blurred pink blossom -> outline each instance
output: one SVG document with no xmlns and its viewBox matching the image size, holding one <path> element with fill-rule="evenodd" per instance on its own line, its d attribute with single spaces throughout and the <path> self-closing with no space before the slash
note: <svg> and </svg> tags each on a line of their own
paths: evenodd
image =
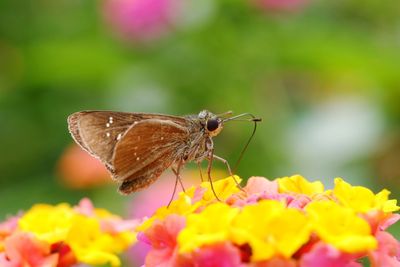
<svg viewBox="0 0 400 267">
<path fill-rule="evenodd" d="M 104 217 L 99 219 L 102 231 L 108 233 L 113 234 L 117 234 L 121 232 L 128 231 L 134 231 L 135 227 L 136 227 L 140 224 L 140 220 L 123 220 L 117 216 L 112 216 L 108 217 Z M 83 215 L 90 217 L 96 217 L 96 210 L 93 204 L 89 198 L 84 198 L 80 200 L 78 205 L 74 207 L 74 210 Z"/>
<path fill-rule="evenodd" d="M 13 233 L 16 229 L 18 225 L 18 221 L 20 217 L 21 216 L 14 216 L 9 218 L 5 221 L 0 223 L 0 242 Z"/>
<path fill-rule="evenodd" d="M 83 215 L 88 216 L 94 216 L 95 214 L 95 209 L 93 204 L 89 198 L 85 198 L 81 199 L 77 206 L 74 207 L 74 210 Z"/>
<path fill-rule="evenodd" d="M 105 0 L 103 8 L 103 12 L 106 20 L 117 33 L 124 39 L 138 41 L 146 41 L 153 40 L 165 35 L 173 28 L 175 18 L 179 9 L 180 0 Z"/>
</svg>

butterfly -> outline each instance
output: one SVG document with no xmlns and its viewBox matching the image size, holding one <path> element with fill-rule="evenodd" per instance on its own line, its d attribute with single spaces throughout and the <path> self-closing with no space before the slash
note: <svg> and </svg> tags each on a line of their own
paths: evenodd
<svg viewBox="0 0 400 267">
<path fill-rule="evenodd" d="M 68 127 L 71 134 L 76 143 L 89 153 L 100 160 L 119 184 L 119 191 L 123 194 L 129 194 L 145 188 L 155 182 L 166 169 L 171 168 L 176 175 L 177 181 L 180 180 L 180 171 L 187 162 L 195 162 L 199 165 L 204 159 L 209 159 L 208 175 L 211 182 L 210 172 L 212 160 L 216 159 L 225 163 L 232 176 L 232 171 L 227 161 L 215 155 L 213 138 L 221 132 L 224 126 L 224 122 L 248 115 L 252 116 L 254 122 L 261 121 L 250 114 L 246 113 L 228 118 L 223 117 L 232 113 L 230 112 L 216 115 L 207 110 L 203 110 L 198 115 L 177 116 L 160 114 L 105 111 L 82 111 L 71 114 L 68 118 Z"/>
</svg>

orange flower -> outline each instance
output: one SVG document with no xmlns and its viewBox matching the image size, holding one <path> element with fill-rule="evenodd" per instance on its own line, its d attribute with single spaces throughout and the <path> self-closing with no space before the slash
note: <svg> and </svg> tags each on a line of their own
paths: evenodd
<svg viewBox="0 0 400 267">
<path fill-rule="evenodd" d="M 77 189 L 88 188 L 104 184 L 111 182 L 110 176 L 106 169 L 100 161 L 90 155 L 79 147 L 74 144 L 66 148 L 59 161 L 57 170 L 59 175 L 63 182 L 65 184 L 69 187 Z"/>
</svg>

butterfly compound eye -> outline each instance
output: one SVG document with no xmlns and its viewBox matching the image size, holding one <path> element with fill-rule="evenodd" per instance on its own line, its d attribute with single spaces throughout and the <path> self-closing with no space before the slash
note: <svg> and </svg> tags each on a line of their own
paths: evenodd
<svg viewBox="0 0 400 267">
<path fill-rule="evenodd" d="M 207 125 L 206 126 L 208 131 L 212 132 L 212 131 L 216 130 L 219 126 L 219 121 L 216 119 L 210 119 L 207 121 Z"/>
</svg>

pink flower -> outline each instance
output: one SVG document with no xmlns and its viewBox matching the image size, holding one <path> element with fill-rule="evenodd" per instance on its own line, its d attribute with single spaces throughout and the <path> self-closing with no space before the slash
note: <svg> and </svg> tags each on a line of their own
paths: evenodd
<svg viewBox="0 0 400 267">
<path fill-rule="evenodd" d="M 287 207 L 293 208 L 302 209 L 311 201 L 310 197 L 300 194 L 291 195 L 283 193 L 279 193 L 278 189 L 279 187 L 277 180 L 271 181 L 263 177 L 251 177 L 242 191 L 233 195 L 226 200 L 227 204 L 242 207 L 249 204 L 253 204 L 263 199 L 270 200 L 276 200 L 281 202 L 286 203 Z"/>
<path fill-rule="evenodd" d="M 100 221 L 101 226 L 101 230 L 107 233 L 114 234 L 116 234 L 127 231 L 134 231 L 134 230 L 141 222 L 141 220 L 123 220 L 118 218 L 110 219 L 112 218 L 108 218 Z"/>
<path fill-rule="evenodd" d="M 139 218 L 150 217 L 159 207 L 167 205 L 171 198 L 174 187 L 175 175 L 170 174 L 161 177 L 150 187 L 140 192 L 135 193 L 135 197 L 129 206 L 129 218 Z M 128 253 L 130 261 L 134 264 L 140 264 L 144 262 L 146 255 L 151 248 L 140 241 L 130 248 Z M 186 178 L 183 181 L 185 188 L 188 188 L 192 185 L 198 183 L 200 179 L 198 171 L 194 170 L 195 171 L 184 171 L 181 176 Z M 179 183 L 175 195 L 175 199 L 181 190 Z M 142 204 L 146 202 L 146 206 Z M 200 197 L 201 198 L 202 196 L 202 192 Z"/>
<path fill-rule="evenodd" d="M 0 242 L 2 241 L 10 235 L 15 231 L 18 225 L 18 221 L 20 216 L 14 216 L 7 219 L 7 220 L 1 223 L 0 224 Z"/>
<path fill-rule="evenodd" d="M 378 249 L 372 252 L 370 258 L 372 262 L 372 266 L 381 267 L 400 267 L 400 245 L 398 241 L 390 234 L 386 232 L 379 231 L 376 235 L 378 242 Z"/>
<path fill-rule="evenodd" d="M 244 190 L 248 195 L 261 193 L 270 194 L 277 194 L 278 192 L 278 188 L 279 186 L 277 181 L 276 180 L 272 181 L 269 180 L 264 177 L 258 177 L 254 176 L 249 178 L 245 187 Z"/>
<path fill-rule="evenodd" d="M 308 196 L 304 195 L 299 195 L 292 199 L 287 198 L 287 205 L 289 208 L 293 208 L 302 209 L 309 203 L 311 202 L 311 200 Z"/>
<path fill-rule="evenodd" d="M 250 177 L 246 185 L 241 192 L 234 194 L 225 201 L 230 205 L 237 206 L 244 206 L 250 203 L 255 203 L 259 200 L 268 198 L 265 196 L 279 196 L 278 191 L 278 185 L 277 181 L 270 181 L 263 177 Z"/>
<path fill-rule="evenodd" d="M 138 238 L 152 245 L 152 250 L 148 253 L 145 260 L 146 266 L 150 267 L 155 266 L 159 267 L 164 266 L 176 266 L 178 254 L 177 251 L 177 236 L 180 231 L 184 228 L 185 224 L 185 218 L 177 215 L 170 215 L 163 222 L 157 221 L 145 232 L 143 236 L 139 236 Z"/>
<path fill-rule="evenodd" d="M 225 243 L 204 247 L 200 250 L 192 253 L 190 263 L 191 261 L 192 266 L 213 267 L 238 267 L 242 266 L 241 261 L 240 250 L 236 247 L 230 243 L 226 242 Z"/>
<path fill-rule="evenodd" d="M 77 206 L 74 207 L 74 210 L 78 212 L 83 215 L 88 216 L 94 216 L 94 208 L 93 204 L 89 198 L 85 198 L 81 199 Z"/>
<path fill-rule="evenodd" d="M 58 260 L 58 254 L 51 254 L 50 246 L 46 243 L 35 239 L 33 235 L 25 233 L 17 233 L 12 235 L 5 240 L 5 251 L 0 254 L 0 266 L 5 267 L 21 267 L 19 266 L 34 267 L 38 266 L 45 267 L 53 267 L 57 266 Z"/>
<path fill-rule="evenodd" d="M 327 267 L 335 267 L 339 266 L 344 267 L 363 267 L 360 263 L 356 262 L 358 255 L 352 254 L 348 254 L 340 251 L 328 245 L 321 242 L 322 243 L 316 243 L 311 250 L 307 253 L 303 254 L 300 263 L 300 267 L 318 267 L 322 266 Z"/>
<path fill-rule="evenodd" d="M 384 230 L 385 230 L 390 226 L 395 223 L 400 219 L 400 214 L 390 214 L 386 215 L 385 219 L 381 221 L 381 223 L 379 225 L 379 230 L 383 231 Z"/>
<path fill-rule="evenodd" d="M 376 211 L 371 211 L 361 216 L 370 224 L 372 232 L 374 233 L 379 231 L 383 231 L 387 229 L 388 227 L 397 222 L 400 218 L 400 214 L 385 213 L 382 211 L 374 210 Z"/>
<path fill-rule="evenodd" d="M 140 224 L 140 220 L 123 220 L 115 215 L 110 217 L 100 218 L 100 223 L 102 231 L 113 234 L 117 234 L 121 232 L 128 231 L 128 230 L 133 231 Z M 95 210 L 92 202 L 87 198 L 83 198 L 78 205 L 74 207 L 74 210 L 86 216 L 91 217 L 96 217 Z"/>
<path fill-rule="evenodd" d="M 106 20 L 107 20 L 115 31 L 120 34 L 123 38 L 128 40 L 145 41 L 156 39 L 168 33 L 171 29 L 176 15 L 178 0 L 106 0 L 103 8 Z"/>
</svg>

